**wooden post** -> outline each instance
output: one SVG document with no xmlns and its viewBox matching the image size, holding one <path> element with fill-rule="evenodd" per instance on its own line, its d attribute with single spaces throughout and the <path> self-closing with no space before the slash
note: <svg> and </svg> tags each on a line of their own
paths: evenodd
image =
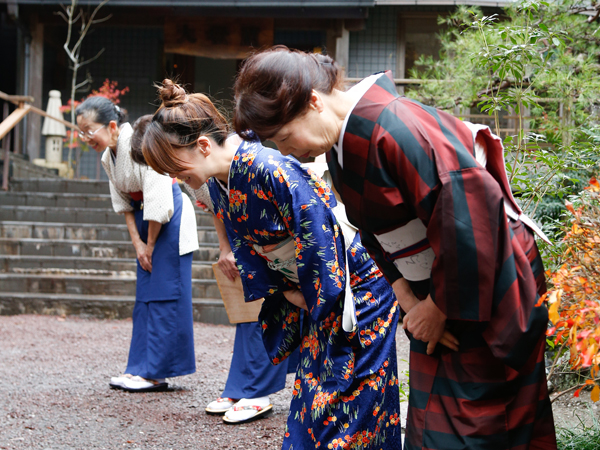
<svg viewBox="0 0 600 450">
<path fill-rule="evenodd" d="M 4 159 L 2 188 L 4 191 L 8 191 L 8 183 L 10 160 L 10 134 L 4 138 L 2 142 L 3 146 Z M 2 118 L 3 120 L 7 118 L 9 114 L 9 106 L 7 102 L 5 102 L 3 108 L 3 114 Z"/>
<path fill-rule="evenodd" d="M 406 78 L 406 71 L 405 67 L 406 59 L 406 39 L 405 20 L 403 15 L 399 14 L 397 19 L 396 60 L 396 69 L 395 78 Z M 404 94 L 404 86 L 397 86 L 397 90 L 400 94 Z"/>
<path fill-rule="evenodd" d="M 38 17 L 34 14 L 31 26 L 31 35 L 29 85 L 29 92 L 26 93 L 34 98 L 33 106 L 41 109 L 43 95 L 42 91 L 43 73 L 43 53 L 44 25 L 40 22 Z M 26 151 L 29 156 L 30 160 L 40 157 L 41 137 L 42 120 L 40 116 L 36 115 L 31 115 L 28 117 L 26 130 L 27 136 L 27 147 Z"/>
<path fill-rule="evenodd" d="M 350 35 L 348 29 L 346 29 L 345 24 L 342 19 L 339 24 L 339 32 L 338 36 L 336 40 L 335 57 L 334 58 L 340 67 L 341 65 L 346 75 L 348 73 L 349 51 L 349 47 Z"/>
</svg>

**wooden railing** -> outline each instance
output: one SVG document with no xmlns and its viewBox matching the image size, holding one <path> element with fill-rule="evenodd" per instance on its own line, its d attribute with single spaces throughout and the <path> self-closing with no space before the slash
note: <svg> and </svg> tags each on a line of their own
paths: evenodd
<svg viewBox="0 0 600 450">
<path fill-rule="evenodd" d="M 10 160 L 10 135 L 6 136 L 12 131 L 15 127 L 28 113 L 33 112 L 40 115 L 57 121 L 72 129 L 79 130 L 77 126 L 62 119 L 51 116 L 44 111 L 36 107 L 29 104 L 34 102 L 34 98 L 29 96 L 8 95 L 0 91 L 0 100 L 4 100 L 3 113 L 3 119 L 0 125 L 0 140 L 2 140 L 3 159 L 4 161 L 2 185 L 2 190 L 8 190 L 8 183 Z M 9 103 L 13 103 L 17 106 L 12 113 L 9 114 Z"/>
<path fill-rule="evenodd" d="M 526 114 L 521 117 L 515 114 L 503 113 L 500 118 L 500 128 L 496 131 L 494 121 L 494 117 L 487 114 L 478 113 L 472 113 L 470 108 L 465 108 L 461 111 L 457 108 L 453 111 L 446 111 L 451 114 L 467 121 L 488 125 L 493 131 L 498 133 L 501 138 L 508 136 L 518 135 L 520 129 L 519 124 L 519 119 L 523 119 L 525 131 L 537 131 L 528 127 L 529 121 L 535 118 Z M 536 98 L 536 103 L 550 103 L 554 102 L 559 104 L 559 116 L 563 124 L 567 127 L 570 125 L 572 104 L 569 104 L 569 99 L 549 98 Z M 415 86 L 420 85 L 426 82 L 438 82 L 445 83 L 449 80 L 432 80 L 401 78 L 394 78 L 395 85 L 400 93 L 403 93 L 403 88 L 409 86 Z M 350 85 L 360 82 L 363 78 L 350 77 L 346 77 L 345 82 Z M 563 137 L 567 143 L 570 139 L 570 131 L 565 131 Z M 545 145 L 551 146 L 549 143 Z"/>
</svg>

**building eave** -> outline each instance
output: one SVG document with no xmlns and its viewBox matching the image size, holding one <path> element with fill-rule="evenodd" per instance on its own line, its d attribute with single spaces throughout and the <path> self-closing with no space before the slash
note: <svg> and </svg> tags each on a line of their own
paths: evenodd
<svg viewBox="0 0 600 450">
<path fill-rule="evenodd" d="M 506 7 L 513 3 L 516 0 L 375 0 L 375 6 L 452 6 L 461 4 L 488 7 L 494 7 L 501 8 Z"/>
</svg>

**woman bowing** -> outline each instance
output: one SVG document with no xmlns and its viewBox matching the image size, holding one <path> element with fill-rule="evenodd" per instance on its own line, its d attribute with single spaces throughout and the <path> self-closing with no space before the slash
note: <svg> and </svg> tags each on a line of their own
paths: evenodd
<svg viewBox="0 0 600 450">
<path fill-rule="evenodd" d="M 465 123 L 441 111 L 398 95 L 390 72 L 371 75 L 346 92 L 343 88 L 342 71 L 330 57 L 277 48 L 255 54 L 244 62 L 235 84 L 235 128 L 240 135 L 251 129 L 262 140 L 272 140 L 283 154 L 307 157 L 326 153 L 333 181 L 344 202 L 350 222 L 360 230 L 363 243 L 394 289 L 405 315 L 403 325 L 411 334 L 409 409 L 405 449 L 431 448 L 476 449 L 556 448 L 553 419 L 545 380 L 544 355 L 547 309 L 537 301 L 545 289 L 543 266 L 531 231 L 537 227 L 523 215 L 512 196 L 505 171 L 501 142 L 484 127 Z M 461 343 L 458 352 L 437 344 L 446 329 Z M 422 301 L 417 301 L 408 293 L 411 289 Z"/>
<path fill-rule="evenodd" d="M 127 367 L 123 375 L 111 378 L 110 387 L 139 392 L 167 389 L 168 385 L 164 379 L 195 373 L 193 330 L 191 272 L 193 251 L 199 248 L 195 214 L 190 199 L 182 194 L 178 185 L 171 178 L 156 172 L 146 165 L 139 148 L 131 143 L 143 137 L 143 129 L 139 128 L 135 134 L 130 124 L 126 123 L 119 107 L 103 96 L 90 97 L 76 108 L 76 115 L 81 139 L 102 155 L 102 164 L 108 176 L 111 198 L 115 212 L 123 214 L 137 255 L 136 299 L 133 314 L 133 329 Z"/>
</svg>

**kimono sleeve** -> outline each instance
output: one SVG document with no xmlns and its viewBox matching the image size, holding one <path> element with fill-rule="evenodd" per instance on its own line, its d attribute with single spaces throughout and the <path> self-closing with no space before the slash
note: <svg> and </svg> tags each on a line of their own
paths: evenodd
<svg viewBox="0 0 600 450">
<path fill-rule="evenodd" d="M 111 202 L 116 213 L 120 214 L 127 212 L 133 211 L 133 207 L 131 205 L 131 198 L 127 195 L 116 188 L 112 180 L 114 176 L 113 172 L 113 167 L 110 163 L 110 151 L 108 148 L 102 156 L 101 162 L 103 167 L 109 178 L 109 189 L 111 197 Z"/>
<path fill-rule="evenodd" d="M 379 268 L 390 285 L 399 279 L 404 277 L 394 264 L 385 258 L 385 254 L 379 242 L 373 234 L 361 229 L 360 234 L 362 244 L 368 252 Z"/>
<path fill-rule="evenodd" d="M 117 189 L 111 181 L 109 181 L 109 186 L 111 197 L 111 201 L 115 212 L 120 214 L 133 211 L 133 207 L 131 205 L 131 200 L 129 196 Z"/>
<path fill-rule="evenodd" d="M 195 201 L 196 205 L 204 210 L 204 211 L 214 213 L 214 208 L 213 204 L 207 184 L 205 183 L 198 189 L 195 190 L 185 183 L 184 182 L 184 187 L 186 190 L 192 197 Z"/>
<path fill-rule="evenodd" d="M 263 334 L 263 342 L 269 358 L 273 364 L 278 364 L 289 356 L 300 344 L 302 339 L 300 315 L 300 308 L 288 302 L 282 294 L 277 294 L 266 298 L 261 308 L 259 319 Z"/>
<path fill-rule="evenodd" d="M 300 287 L 311 316 L 315 321 L 321 321 L 327 317 L 345 288 L 345 252 L 342 234 L 331 208 L 335 205 L 335 197 L 326 183 L 310 171 L 304 172 L 298 162 L 287 160 L 271 166 L 265 180 L 267 192 L 273 192 L 269 199 L 277 209 L 288 231 L 295 242 L 295 253 Z"/>
<path fill-rule="evenodd" d="M 436 256 L 432 266 L 431 283 L 431 296 L 437 307 L 451 320 L 487 321 L 491 320 L 495 284 L 498 270 L 503 266 L 503 252 L 500 244 L 504 241 L 510 241 L 506 224 L 507 220 L 504 212 L 502 194 L 498 186 L 489 174 L 482 167 L 445 173 L 440 177 L 441 185 L 429 219 L 427 230 L 427 236 Z"/>
<path fill-rule="evenodd" d="M 141 167 L 142 184 L 144 200 L 143 218 L 147 221 L 155 221 L 163 224 L 169 222 L 174 213 L 174 204 L 172 187 L 173 179 L 165 175 L 161 175 L 149 167 Z"/>
<path fill-rule="evenodd" d="M 503 263 L 499 242 L 505 238 L 506 217 L 504 213 L 502 192 L 498 184 L 488 172 L 478 164 L 468 150 L 467 139 L 473 139 L 470 131 L 453 118 L 443 116 L 439 122 L 417 104 L 393 104 L 387 115 L 380 117 L 381 127 L 376 136 L 377 157 L 393 180 L 407 206 L 427 227 L 426 235 L 435 255 L 430 275 L 430 294 L 437 307 L 447 316 L 448 320 L 489 321 L 491 316 L 497 270 Z"/>
</svg>

